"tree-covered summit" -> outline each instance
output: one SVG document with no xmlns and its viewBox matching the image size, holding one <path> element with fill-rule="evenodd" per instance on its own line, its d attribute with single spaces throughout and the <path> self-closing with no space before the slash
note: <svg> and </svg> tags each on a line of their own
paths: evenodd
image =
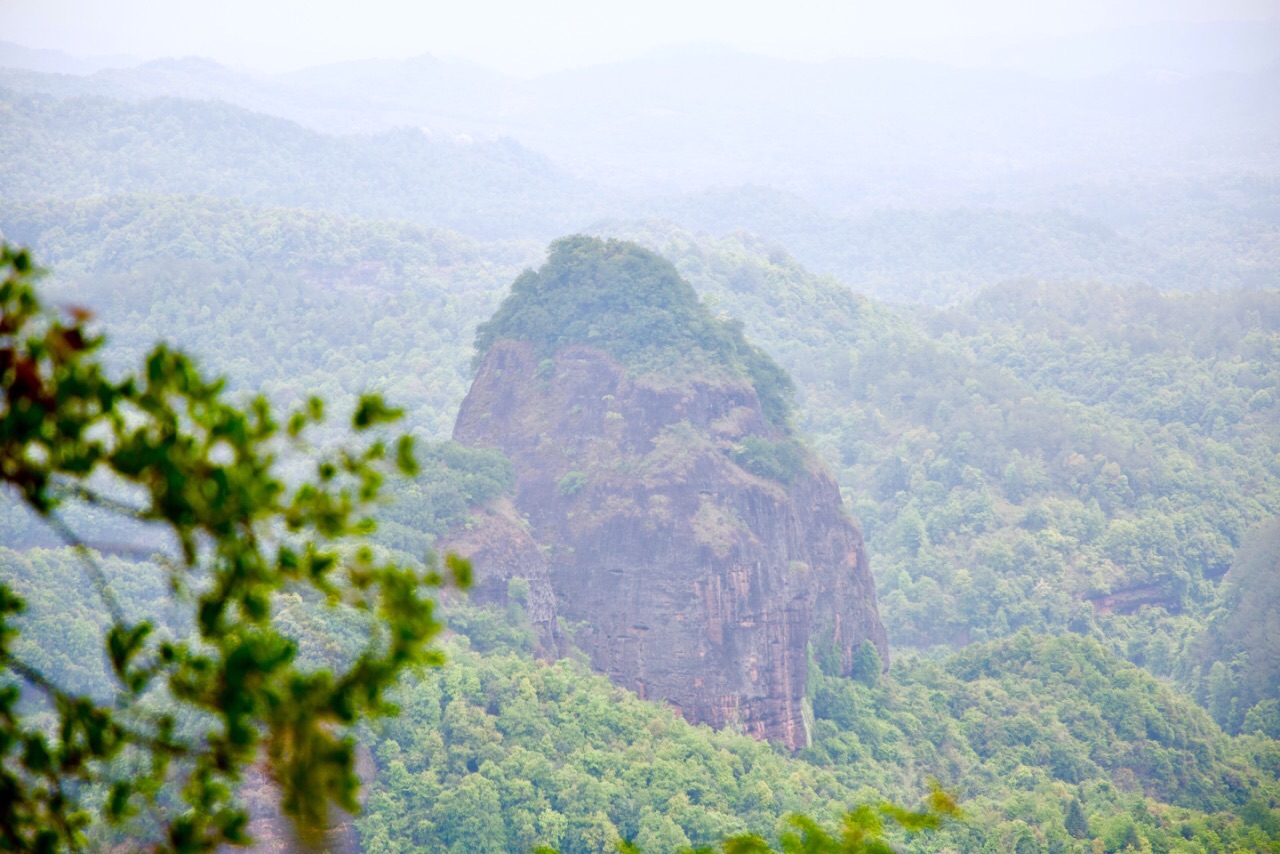
<svg viewBox="0 0 1280 854">
<path fill-rule="evenodd" d="M 785 428 L 794 389 L 790 376 L 762 351 L 745 340 L 740 321 L 716 318 L 669 261 L 634 243 L 574 234 L 551 243 L 547 262 L 537 271 L 527 270 L 516 279 L 509 294 L 492 318 L 476 329 L 477 364 L 497 341 L 508 338 L 530 342 L 541 356 L 548 359 L 558 348 L 577 344 L 599 347 L 635 373 L 686 377 L 699 375 L 724 376 L 753 383 L 766 416 L 777 426 Z"/>
</svg>

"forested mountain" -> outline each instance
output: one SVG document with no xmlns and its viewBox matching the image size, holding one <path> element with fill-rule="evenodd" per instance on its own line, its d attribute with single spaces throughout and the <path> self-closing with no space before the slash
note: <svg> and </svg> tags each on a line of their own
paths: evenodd
<svg viewBox="0 0 1280 854">
<path fill-rule="evenodd" d="M 933 777 L 960 796 L 968 817 L 924 839 L 893 838 L 904 851 L 1280 851 L 1280 604 L 1280 278 L 1275 67 L 1242 56 L 1239 71 L 1112 69 L 1100 77 L 1054 81 L 1024 73 L 885 61 L 797 63 L 692 48 L 525 81 L 434 58 L 342 64 L 275 76 L 248 76 L 203 60 L 169 60 L 82 76 L 0 69 L 0 236 L 33 249 L 51 303 L 90 310 L 109 370 L 131 369 L 156 339 L 182 347 L 242 396 L 260 391 L 285 408 L 319 395 L 341 413 L 364 391 L 382 392 L 420 443 L 421 471 L 379 509 L 375 549 L 416 565 L 431 548 L 460 547 L 571 578 L 558 593 L 513 572 L 478 577 L 474 602 L 448 598 L 448 666 L 401 687 L 399 720 L 358 733 L 372 757 L 369 796 L 354 826 L 364 850 L 525 851 L 537 843 L 596 853 L 627 837 L 654 854 L 750 831 L 775 839 L 788 812 L 807 812 L 830 826 L 855 803 L 916 803 Z M 803 639 L 790 649 L 786 738 L 718 698 L 711 731 L 646 698 L 643 678 L 619 688 L 615 652 L 660 623 L 611 614 L 612 634 L 566 605 L 605 565 L 646 608 L 670 593 L 654 567 L 607 551 L 677 507 L 666 538 L 689 554 L 689 579 L 718 561 L 735 574 L 715 602 L 765 602 L 745 566 L 792 595 L 787 620 L 834 607 L 840 592 L 802 583 L 817 541 L 871 572 L 889 655 Z M 106 698 L 101 609 L 86 590 L 75 552 L 6 495 L 0 505 L 0 579 L 26 597 L 21 654 L 84 693 Z M 122 601 L 181 634 L 152 538 L 100 507 L 70 506 L 64 518 L 103 558 Z M 276 613 L 316 668 L 351 659 L 359 627 L 331 621 L 320 596 L 282 597 Z M 717 669 L 755 680 L 778 664 L 764 641 Z M 745 648 L 785 622 L 763 604 L 733 625 Z M 791 523 L 767 560 L 748 553 L 768 519 Z M 793 521 L 818 508 L 839 519 L 819 536 Z"/>
<path fill-rule="evenodd" d="M 374 136 L 333 137 L 220 102 L 159 99 L 133 103 L 94 97 L 19 96 L 0 92 L 4 121 L 0 128 L 0 155 L 8 165 L 0 177 L 0 197 L 12 200 L 43 198 L 71 199 L 100 194 L 131 193 L 197 194 L 356 215 L 392 217 L 489 236 L 532 235 L 547 237 L 582 224 L 599 203 L 602 194 L 509 139 L 486 141 L 432 135 L 420 129 L 403 127 Z"/>
<path fill-rule="evenodd" d="M 834 281 L 812 276 L 775 248 L 742 238 L 700 241 L 686 233 L 638 232 L 673 259 L 685 277 L 734 317 L 793 373 L 801 391 L 801 427 L 836 470 L 870 537 L 894 641 L 931 644 L 1037 627 L 1134 623 L 1142 605 L 1160 605 L 1162 631 L 1118 636 L 1116 649 L 1169 674 L 1190 627 L 1184 612 L 1203 613 L 1248 528 L 1280 512 L 1280 472 L 1275 471 L 1279 303 L 1270 291 L 1168 296 L 1133 288 L 1009 284 L 953 311 L 914 318 L 861 299 Z M 425 438 L 445 438 L 466 387 L 471 331 L 495 306 L 506 281 L 537 252 L 526 244 L 480 244 L 412 227 L 185 199 L 134 197 L 72 204 L 10 206 L 0 224 L 5 234 L 31 243 L 56 270 L 53 292 L 95 306 L 125 361 L 158 336 L 181 340 L 244 388 L 262 389 L 287 404 L 314 390 L 336 399 L 367 388 L 383 391 L 409 409 L 411 427 Z"/>
<path fill-rule="evenodd" d="M 1057 280 L 1101 280 L 1113 284 L 1145 284 L 1161 289 L 1191 290 L 1270 286 L 1280 272 L 1274 251 L 1278 238 L 1276 211 L 1280 182 L 1264 174 L 1225 177 L 1124 181 L 1108 187 L 1080 185 L 1035 189 L 1019 183 L 1020 195 L 997 207 L 986 200 L 972 206 L 940 210 L 891 208 L 846 215 L 828 214 L 793 194 L 758 186 L 708 190 L 644 203 L 638 207 L 647 214 L 697 232 L 720 234 L 741 230 L 766 237 L 786 247 L 809 269 L 833 275 L 858 292 L 893 301 L 944 305 L 974 296 L 980 289 L 1006 279 L 1029 277 Z"/>
<path fill-rule="evenodd" d="M 1002 635 L 1023 627 L 1103 633 L 1118 651 L 1167 676 L 1187 664 L 1185 646 L 1216 599 L 1213 591 L 1249 528 L 1280 513 L 1280 471 L 1276 470 L 1277 298 L 1273 291 L 1162 295 L 1151 290 L 1021 283 L 1002 286 L 966 306 L 942 314 L 901 314 L 852 294 L 834 281 L 811 276 L 775 247 L 741 238 L 702 242 L 678 231 L 630 231 L 665 252 L 689 280 L 747 325 L 747 331 L 793 372 L 801 393 L 802 427 L 837 470 L 869 538 L 891 641 L 928 646 Z"/>
<path fill-rule="evenodd" d="M 1112 657 L 1115 652 L 1194 689 L 1206 682 L 1213 654 L 1189 657 L 1218 598 L 1217 585 L 1250 526 L 1278 512 L 1274 415 L 1277 305 L 1271 292 L 1166 296 L 1150 290 L 1010 284 L 946 313 L 904 313 L 855 295 L 833 280 L 812 276 L 775 246 L 741 237 L 710 241 L 677 231 L 632 230 L 667 255 L 719 313 L 743 319 L 748 333 L 794 374 L 799 393 L 796 427 L 833 466 L 867 533 L 887 628 L 898 650 L 1016 636 L 1019 629 L 1093 635 L 1103 646 L 1065 646 L 1066 661 L 1086 654 L 1109 680 L 1140 673 Z M 335 400 L 367 387 L 382 390 L 409 408 L 410 427 L 425 437 L 443 437 L 464 389 L 473 328 L 490 313 L 516 270 L 538 253 L 528 244 L 488 244 L 409 226 L 187 198 L 120 197 L 108 200 L 10 205 L 1 224 L 5 234 L 34 244 L 54 268 L 53 294 L 96 307 L 106 328 L 119 328 L 113 359 L 123 364 L 156 334 L 182 341 L 241 385 L 287 399 L 318 390 Z M 1088 836 L 1157 839 L 1171 825 L 1193 835 L 1254 833 L 1199 814 L 1242 808 L 1265 789 L 1214 790 L 1222 779 L 1253 779 L 1268 764 L 1266 742 L 1221 743 L 1237 770 L 1211 765 L 1171 788 L 1163 769 L 1186 763 L 1147 755 L 1190 738 L 1221 738 L 1206 717 L 1186 736 L 1157 735 L 1176 717 L 1196 714 L 1131 699 L 1103 713 L 1056 705 L 1049 714 L 1064 724 L 1082 714 L 1144 715 L 1092 747 L 1095 729 L 1055 761 L 1036 751 L 1047 720 L 1031 711 L 1020 755 L 993 748 L 984 713 L 928 706 L 938 732 L 913 722 L 925 712 L 904 697 L 955 696 L 979 674 L 1013 696 L 1044 697 L 1058 675 L 1033 690 L 1013 686 L 1009 656 L 1043 661 L 1050 653 L 1024 641 L 973 646 L 964 662 L 1006 656 L 991 672 L 904 661 L 875 689 L 834 677 L 814 677 L 815 743 L 802 757 L 848 779 L 846 793 L 783 799 L 753 820 L 735 794 L 719 808 L 738 818 L 700 824 L 702 812 L 631 812 L 608 796 L 585 815 L 568 809 L 556 771 L 533 802 L 568 851 L 593 828 L 663 839 L 705 841 L 795 808 L 829 812 L 860 790 L 911 799 L 930 773 L 954 783 L 980 806 L 956 845 L 1062 842 L 1069 809 L 1095 816 Z M 414 486 L 384 520 L 386 545 L 415 552 L 446 529 L 430 520 L 502 494 L 505 475 L 494 469 L 469 486 Z M 990 764 L 1014 757 L 1058 807 L 1044 813 L 1022 806 Z M 508 753 L 494 753 L 492 770 L 437 772 L 448 790 L 506 785 Z M 391 802 L 376 794 L 361 827 L 374 836 L 406 833 Z M 460 617 L 482 649 L 502 642 L 504 616 Z M 935 753 L 941 732 L 964 733 L 967 754 Z M 1108 760 L 1117 739 L 1135 739 L 1131 760 Z M 443 455 L 441 472 L 491 464 Z M 399 780 L 393 754 L 379 755 L 388 779 Z M 446 823 L 421 839 L 455 840 Z M 1137 812 L 1132 781 L 1152 799 Z M 1151 384 L 1142 378 L 1159 371 L 1180 381 Z M 29 535 L 11 527 L 5 542 L 22 543 Z M 1100 703 L 1091 693 L 1054 703 Z M 504 814 L 504 834 L 524 820 Z"/>
</svg>

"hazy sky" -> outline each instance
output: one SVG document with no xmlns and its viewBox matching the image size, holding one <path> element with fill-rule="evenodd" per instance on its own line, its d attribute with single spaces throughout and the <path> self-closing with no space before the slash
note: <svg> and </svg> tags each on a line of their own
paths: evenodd
<svg viewBox="0 0 1280 854">
<path fill-rule="evenodd" d="M 820 59 L 846 55 L 881 55 L 965 61 L 998 47 L 1045 35 L 1068 34 L 1151 22 L 1272 19 L 1280 16 L 1280 0 L 1011 0 L 793 0 L 764 3 L 747 0 L 647 0 L 627 4 L 598 0 L 265 0 L 0 0 L 0 39 L 34 47 L 55 48 L 80 56 L 122 53 L 142 57 L 205 55 L 230 65 L 276 72 L 329 61 L 364 58 L 401 58 L 424 53 L 461 58 L 507 72 L 530 74 L 634 56 L 661 45 L 711 41 L 773 56 Z"/>
</svg>

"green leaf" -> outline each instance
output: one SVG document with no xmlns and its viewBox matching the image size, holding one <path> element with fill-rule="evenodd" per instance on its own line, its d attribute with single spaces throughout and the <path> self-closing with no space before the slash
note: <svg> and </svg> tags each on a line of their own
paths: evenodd
<svg viewBox="0 0 1280 854">
<path fill-rule="evenodd" d="M 446 555 L 445 563 L 452 576 L 454 584 L 460 589 L 468 589 L 472 581 L 472 565 L 470 561 L 458 555 L 451 553 Z"/>
<path fill-rule="evenodd" d="M 395 408 L 388 407 L 380 395 L 365 395 L 360 398 L 352 420 L 353 427 L 357 430 L 364 430 L 383 423 L 391 423 L 403 416 L 403 410 Z"/>
<path fill-rule="evenodd" d="M 396 461 L 397 467 L 401 474 L 409 477 L 416 476 L 420 471 L 419 466 L 414 456 L 414 442 L 413 437 L 406 435 L 399 438 L 396 450 Z"/>
</svg>

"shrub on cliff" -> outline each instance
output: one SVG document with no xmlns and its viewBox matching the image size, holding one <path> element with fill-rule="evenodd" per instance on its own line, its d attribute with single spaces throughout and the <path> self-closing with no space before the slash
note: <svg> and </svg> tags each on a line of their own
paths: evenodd
<svg viewBox="0 0 1280 854">
<path fill-rule="evenodd" d="M 751 435 L 745 437 L 734 450 L 732 455 L 735 462 L 743 468 L 755 475 L 787 484 L 791 483 L 804 470 L 804 452 L 799 443 L 792 439 L 773 441 L 763 437 Z"/>
</svg>

